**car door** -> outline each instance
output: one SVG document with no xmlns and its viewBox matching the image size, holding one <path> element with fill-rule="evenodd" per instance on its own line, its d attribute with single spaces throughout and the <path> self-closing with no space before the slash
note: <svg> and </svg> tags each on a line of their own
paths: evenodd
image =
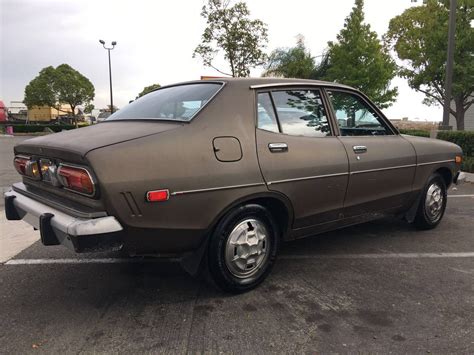
<svg viewBox="0 0 474 355">
<path fill-rule="evenodd" d="M 323 223 L 330 222 L 340 218 L 348 180 L 348 164 L 346 152 L 342 144 L 334 134 L 320 90 L 312 88 L 289 88 L 270 91 L 258 91 L 257 96 L 257 123 L 256 136 L 258 157 L 262 173 L 269 189 L 284 194 L 290 199 L 293 206 L 295 219 L 293 228 L 303 230 L 308 227 Z"/>
<path fill-rule="evenodd" d="M 350 175 L 346 198 L 344 204 L 344 217 L 351 217 L 363 214 L 382 212 L 399 208 L 407 202 L 411 192 L 416 166 L 416 154 L 413 146 L 393 129 L 380 112 L 367 99 L 355 92 L 331 89 L 327 92 L 339 130 L 339 139 L 343 143 L 348 155 Z"/>
</svg>

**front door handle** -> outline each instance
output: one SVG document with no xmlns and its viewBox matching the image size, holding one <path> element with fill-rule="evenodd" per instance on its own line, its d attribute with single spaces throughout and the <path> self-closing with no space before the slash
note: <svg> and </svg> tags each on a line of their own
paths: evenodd
<svg viewBox="0 0 474 355">
<path fill-rule="evenodd" d="M 285 143 L 270 143 L 269 142 L 268 147 L 271 152 L 284 152 L 288 151 L 288 145 Z"/>
<path fill-rule="evenodd" d="M 365 146 L 359 145 L 355 145 L 357 146 L 353 146 L 353 149 L 354 153 L 358 154 L 367 152 L 367 147 Z"/>
</svg>

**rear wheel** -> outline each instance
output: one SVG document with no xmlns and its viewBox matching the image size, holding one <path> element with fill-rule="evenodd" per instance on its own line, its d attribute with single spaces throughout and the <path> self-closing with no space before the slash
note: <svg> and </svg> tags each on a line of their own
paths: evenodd
<svg viewBox="0 0 474 355">
<path fill-rule="evenodd" d="M 431 229 L 436 227 L 440 223 L 445 211 L 447 200 L 447 193 L 446 185 L 443 178 L 438 174 L 433 174 L 429 179 L 423 191 L 414 223 L 417 228 L 422 229 Z"/>
<path fill-rule="evenodd" d="M 254 204 L 249 204 L 237 208 L 225 216 L 217 226 L 209 245 L 208 256 L 209 272 L 216 284 L 225 291 L 236 293 L 248 291 L 261 283 L 269 273 L 275 260 L 278 248 L 279 238 L 279 230 L 270 212 L 262 206 Z"/>
</svg>

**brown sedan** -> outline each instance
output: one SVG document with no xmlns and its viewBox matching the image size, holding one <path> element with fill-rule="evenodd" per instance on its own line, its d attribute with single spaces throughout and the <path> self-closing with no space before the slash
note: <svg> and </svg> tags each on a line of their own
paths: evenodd
<svg viewBox="0 0 474 355">
<path fill-rule="evenodd" d="M 230 79 L 226 80 L 186 82 L 161 88 L 140 98 L 98 125 L 28 140 L 15 147 L 15 167 L 24 179 L 5 194 L 6 217 L 11 220 L 23 219 L 40 230 L 43 245 L 66 245 L 77 252 L 122 248 L 132 255 L 181 256 L 186 270 L 207 270 L 217 285 L 230 292 L 241 292 L 255 287 L 268 275 L 275 260 L 280 242 L 308 236 L 394 214 L 402 216 L 422 229 L 434 228 L 441 220 L 446 206 L 446 189 L 457 178 L 462 157 L 461 149 L 456 145 L 442 141 L 401 135 L 365 95 L 349 87 L 328 82 L 276 79 Z"/>
</svg>

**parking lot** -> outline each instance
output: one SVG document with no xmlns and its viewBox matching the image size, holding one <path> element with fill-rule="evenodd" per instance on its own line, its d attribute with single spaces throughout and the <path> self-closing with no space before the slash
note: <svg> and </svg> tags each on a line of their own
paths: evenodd
<svg viewBox="0 0 474 355">
<path fill-rule="evenodd" d="M 449 191 L 448 207 L 443 221 L 437 229 L 421 232 L 402 221 L 390 218 L 345 229 L 286 244 L 270 276 L 260 288 L 242 295 L 228 295 L 194 279 L 181 269 L 178 263 L 151 259 L 130 259 L 111 253 L 77 255 L 62 247 L 44 247 L 37 241 L 0 265 L 0 353 L 50 352 L 59 353 L 126 352 L 232 352 L 239 353 L 270 352 L 314 352 L 453 353 L 474 353 L 474 184 L 466 184 Z M 12 146 L 22 138 L 0 138 L 0 187 L 5 188 L 18 178 L 12 167 Z M 0 243 L 6 249 L 12 228 L 26 228 L 24 222 L 6 222 L 2 216 Z M 34 240 L 40 236 L 31 230 L 28 236 Z"/>
</svg>

